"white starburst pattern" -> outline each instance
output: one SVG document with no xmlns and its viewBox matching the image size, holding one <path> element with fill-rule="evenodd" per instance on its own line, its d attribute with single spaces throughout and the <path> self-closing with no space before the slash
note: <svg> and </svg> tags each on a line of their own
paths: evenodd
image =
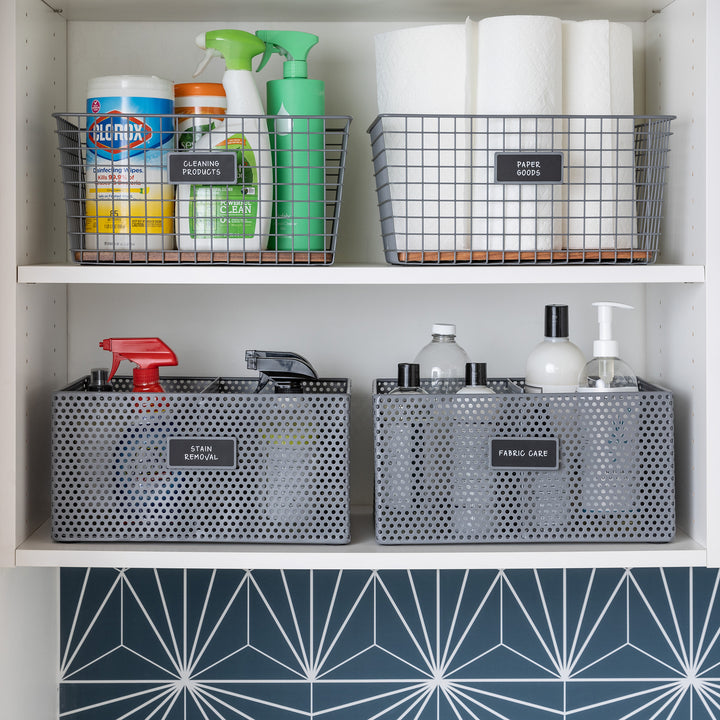
<svg viewBox="0 0 720 720">
<path fill-rule="evenodd" d="M 61 717 L 68 720 L 173 720 L 306 717 L 327 720 L 401 720 L 577 718 L 583 720 L 611 717 L 618 720 L 700 720 L 720 718 L 720 574 L 705 569 L 453 571 L 198 571 L 121 569 L 114 571 L 63 571 L 61 679 Z"/>
</svg>

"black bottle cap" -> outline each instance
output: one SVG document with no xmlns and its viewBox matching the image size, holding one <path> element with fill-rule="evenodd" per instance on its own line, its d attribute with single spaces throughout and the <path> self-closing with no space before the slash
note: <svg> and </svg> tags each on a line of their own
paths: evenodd
<svg viewBox="0 0 720 720">
<path fill-rule="evenodd" d="M 487 370 L 486 363 L 482 362 L 481 363 L 473 362 L 465 364 L 465 382 L 466 386 L 483 386 L 487 384 Z"/>
<path fill-rule="evenodd" d="M 400 363 L 398 366 L 398 387 L 405 388 L 410 388 L 419 387 L 420 383 L 420 373 L 419 364 L 415 363 Z"/>
<path fill-rule="evenodd" d="M 545 305 L 545 337 L 560 338 L 567 338 L 569 335 L 568 305 Z"/>
</svg>

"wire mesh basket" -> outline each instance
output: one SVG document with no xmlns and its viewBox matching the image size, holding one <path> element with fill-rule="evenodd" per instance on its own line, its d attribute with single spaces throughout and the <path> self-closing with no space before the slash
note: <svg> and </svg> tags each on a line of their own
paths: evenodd
<svg viewBox="0 0 720 720">
<path fill-rule="evenodd" d="M 390 264 L 454 263 L 458 264 L 523 263 L 652 263 L 658 256 L 671 116 L 497 116 L 379 115 L 369 128 L 385 256 Z"/>
<path fill-rule="evenodd" d="M 392 380 L 376 380 L 373 399 L 375 466 L 375 524 L 377 541 L 383 544 L 557 542 L 665 542 L 673 539 L 675 531 L 674 467 L 674 422 L 672 393 L 641 380 L 639 392 L 523 394 L 523 381 L 489 380 L 496 395 L 455 395 L 451 387 L 441 395 L 388 395 L 397 384 Z M 431 381 L 421 381 L 428 390 Z"/>
<path fill-rule="evenodd" d="M 145 263 L 332 264 L 335 256 L 350 116 L 275 116 L 135 115 L 113 112 L 103 114 L 55 113 L 66 209 L 69 250 L 73 259 L 82 263 Z M 202 150 L 187 141 L 187 122 L 196 128 L 193 141 L 209 134 L 211 149 Z M 230 129 L 223 120 L 234 119 L 241 127 Z"/>
<path fill-rule="evenodd" d="M 349 380 L 323 379 L 304 382 L 302 394 L 254 393 L 258 378 L 163 378 L 164 393 L 132 393 L 132 378 L 114 378 L 110 392 L 89 392 L 84 377 L 52 396 L 52 538 L 57 541 L 171 541 L 342 544 L 350 541 L 349 498 Z"/>
</svg>

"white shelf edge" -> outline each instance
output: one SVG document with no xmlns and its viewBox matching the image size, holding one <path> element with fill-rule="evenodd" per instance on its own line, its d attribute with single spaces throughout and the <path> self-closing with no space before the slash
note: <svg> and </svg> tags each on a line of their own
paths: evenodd
<svg viewBox="0 0 720 720">
<path fill-rule="evenodd" d="M 182 265 L 148 266 L 52 264 L 18 266 L 18 283 L 23 284 L 144 284 L 315 285 L 403 285 L 564 284 L 591 283 L 595 284 L 648 283 L 705 283 L 705 267 L 701 265 L 655 265 L 497 266 L 397 266 L 370 264 L 339 264 L 331 266 L 232 266 Z"/>
<path fill-rule="evenodd" d="M 360 509 L 352 515 L 352 542 L 347 545 L 276 545 L 177 543 L 140 544 L 136 543 L 55 543 L 50 538 L 50 520 L 16 549 L 16 565 L 27 567 L 93 567 L 253 569 L 469 569 L 651 567 L 706 566 L 706 549 L 682 532 L 673 542 L 660 544 L 640 543 L 509 544 L 499 545 L 378 545 L 375 540 L 370 509 Z"/>
</svg>

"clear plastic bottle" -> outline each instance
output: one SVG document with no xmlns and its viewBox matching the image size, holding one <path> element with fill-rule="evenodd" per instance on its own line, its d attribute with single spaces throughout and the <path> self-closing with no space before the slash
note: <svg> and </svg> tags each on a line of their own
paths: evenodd
<svg viewBox="0 0 720 720">
<path fill-rule="evenodd" d="M 398 366 L 398 386 L 387 394 L 396 395 L 413 395 L 418 394 L 427 395 L 426 391 L 420 387 L 420 374 L 419 365 L 415 363 L 400 363 Z"/>
<path fill-rule="evenodd" d="M 451 392 L 448 381 L 453 380 L 463 382 L 465 374 L 465 367 L 469 360 L 467 353 L 455 340 L 456 332 L 456 326 L 452 324 L 437 323 L 432 326 L 432 341 L 421 349 L 415 360 L 420 367 L 420 377 L 431 379 L 430 392 L 436 394 L 443 392 Z"/>
</svg>

